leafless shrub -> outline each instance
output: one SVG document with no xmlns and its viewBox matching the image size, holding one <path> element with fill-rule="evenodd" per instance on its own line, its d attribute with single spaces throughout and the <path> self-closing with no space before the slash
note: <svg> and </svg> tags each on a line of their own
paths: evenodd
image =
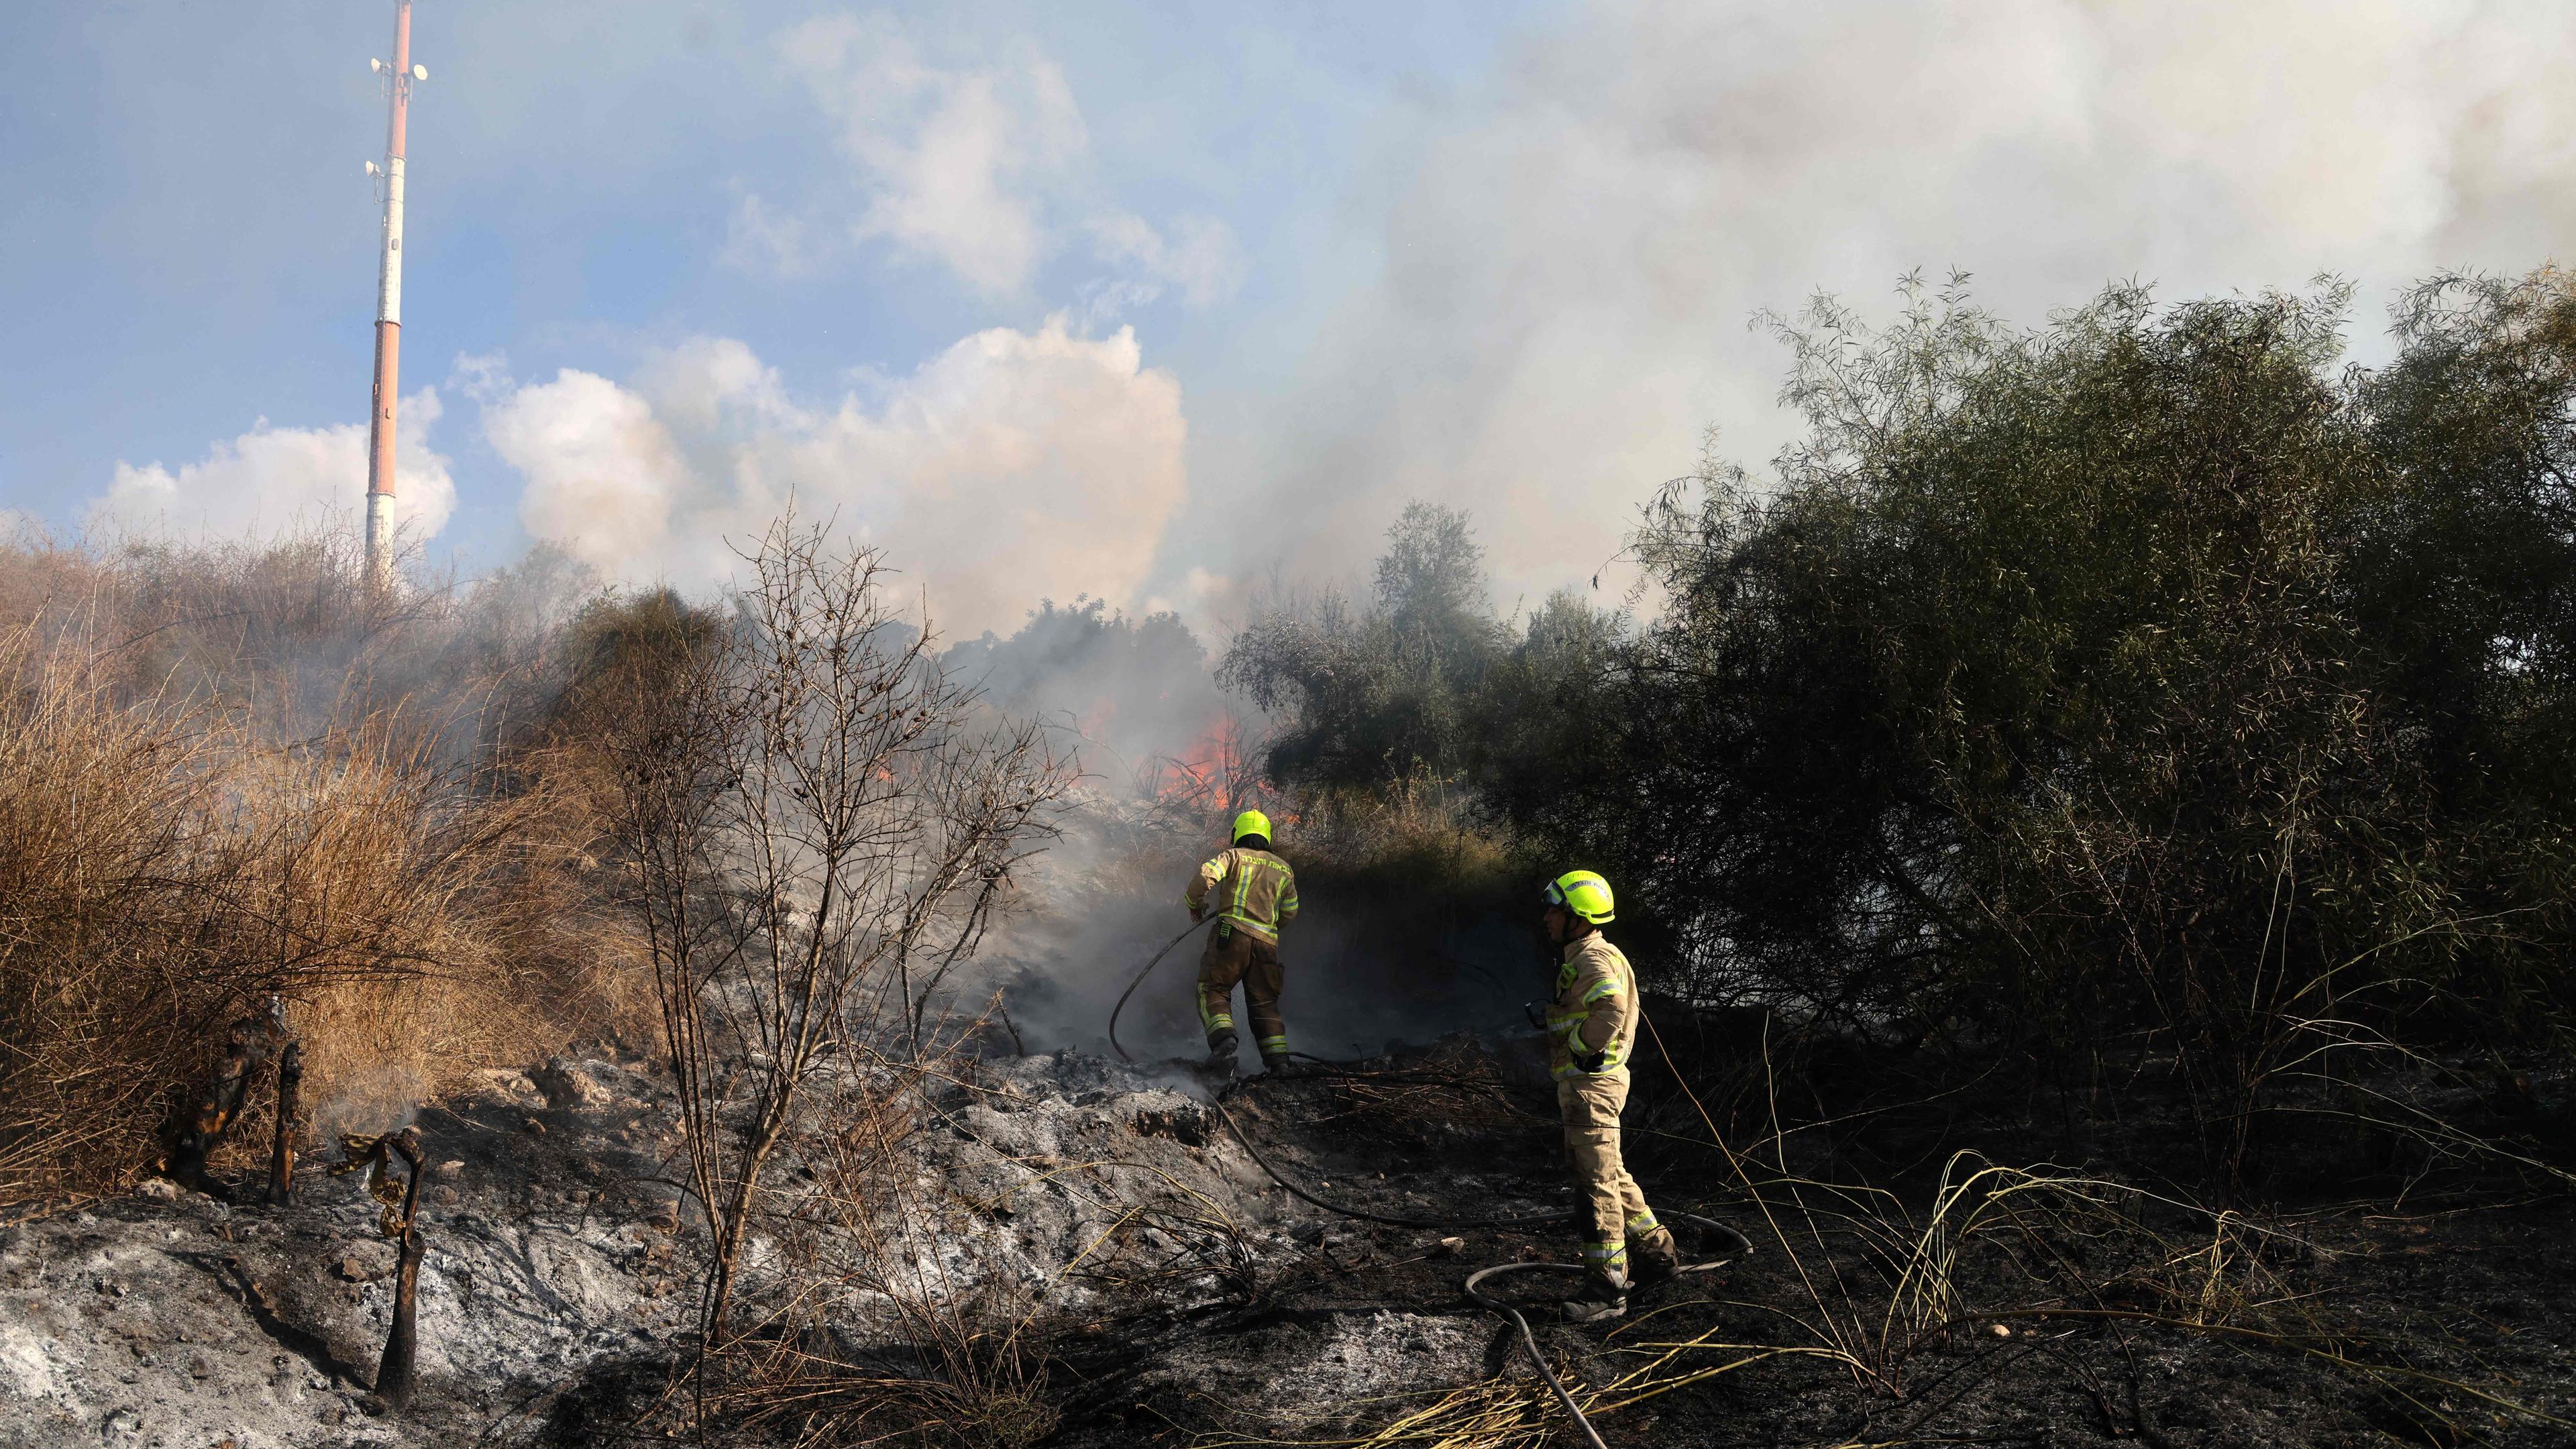
<svg viewBox="0 0 2576 1449">
<path fill-rule="evenodd" d="M 742 1274 L 745 1245 L 766 1211 L 763 1176 L 824 1067 L 889 1047 L 911 1055 L 921 1046 L 921 1005 L 948 969 L 972 952 L 1070 774 L 1036 725 L 978 719 L 973 697 L 938 668 L 927 631 L 913 627 L 888 600 L 884 563 L 872 550 L 843 551 L 791 518 L 780 519 L 746 559 L 752 573 L 730 630 L 676 641 L 662 663 L 667 689 L 611 732 L 619 770 L 618 832 L 634 873 L 630 899 L 649 946 L 687 1129 L 689 1187 L 709 1226 L 710 1260 L 702 1312 L 703 1348 L 722 1353 L 734 1343 L 728 1316 Z"/>
</svg>

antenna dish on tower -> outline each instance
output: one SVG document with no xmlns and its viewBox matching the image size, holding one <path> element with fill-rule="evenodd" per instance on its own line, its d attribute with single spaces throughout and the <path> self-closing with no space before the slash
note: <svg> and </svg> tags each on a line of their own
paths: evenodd
<svg viewBox="0 0 2576 1449">
<path fill-rule="evenodd" d="M 416 64 L 412 68 L 412 75 L 416 80 L 425 81 L 429 78 L 425 65 Z"/>
<path fill-rule="evenodd" d="M 385 69 L 383 61 L 379 58 L 370 58 L 370 68 L 372 73 L 380 73 Z"/>
</svg>

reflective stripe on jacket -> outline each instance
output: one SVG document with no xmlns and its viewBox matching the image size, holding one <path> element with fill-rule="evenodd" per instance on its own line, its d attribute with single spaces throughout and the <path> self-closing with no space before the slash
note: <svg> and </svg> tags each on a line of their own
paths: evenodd
<svg viewBox="0 0 2576 1449">
<path fill-rule="evenodd" d="M 1640 1019 L 1634 971 L 1623 954 L 1596 930 L 1566 945 L 1547 1017 L 1551 1046 L 1551 1073 L 1556 1080 L 1626 1073 Z M 1600 1072 L 1587 1074 L 1574 1060 L 1600 1050 L 1605 1056 Z"/>
<path fill-rule="evenodd" d="M 1228 849 L 1199 867 L 1185 893 L 1185 903 L 1195 912 L 1212 904 L 1219 918 L 1266 942 L 1277 945 L 1279 928 L 1295 917 L 1299 905 L 1293 873 L 1286 862 L 1268 851 L 1238 847 Z"/>
</svg>

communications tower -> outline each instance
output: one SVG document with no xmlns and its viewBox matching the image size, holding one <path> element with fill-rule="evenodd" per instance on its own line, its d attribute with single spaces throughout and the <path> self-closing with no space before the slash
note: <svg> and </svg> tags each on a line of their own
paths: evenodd
<svg viewBox="0 0 2576 1449">
<path fill-rule="evenodd" d="M 391 585 L 390 505 L 394 487 L 405 187 L 407 105 L 412 83 L 428 79 L 426 69 L 412 62 L 410 52 L 411 0 L 394 0 L 393 62 L 371 59 L 371 69 L 388 77 L 389 122 L 386 152 L 382 163 L 368 162 L 367 173 L 380 179 L 383 205 L 382 244 L 374 358 L 365 536 L 365 573 L 370 586 L 381 591 Z"/>
</svg>

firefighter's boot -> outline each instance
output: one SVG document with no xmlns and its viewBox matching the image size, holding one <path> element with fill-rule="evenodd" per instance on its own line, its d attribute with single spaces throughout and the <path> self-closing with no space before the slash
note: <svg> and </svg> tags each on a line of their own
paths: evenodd
<svg viewBox="0 0 2576 1449">
<path fill-rule="evenodd" d="M 1210 1039 L 1207 1065 L 1211 1070 L 1230 1077 L 1235 1069 L 1239 1048 L 1239 1037 L 1232 1030 L 1223 1030 Z"/>
<path fill-rule="evenodd" d="M 1664 1233 L 1660 1244 L 1641 1244 L 1631 1252 L 1631 1290 L 1643 1290 L 1671 1280 L 1677 1276 L 1680 1268 L 1679 1255 L 1669 1233 Z"/>
<path fill-rule="evenodd" d="M 1273 1077 L 1289 1078 L 1303 1075 L 1302 1069 L 1298 1067 L 1293 1057 L 1286 1053 L 1265 1053 L 1262 1058 L 1265 1072 Z"/>
<path fill-rule="evenodd" d="M 1623 1317 L 1627 1310 L 1626 1283 L 1618 1275 L 1595 1271 L 1587 1274 L 1585 1286 L 1577 1296 L 1565 1302 L 1563 1309 L 1565 1320 L 1575 1324 L 1589 1324 Z"/>
</svg>

